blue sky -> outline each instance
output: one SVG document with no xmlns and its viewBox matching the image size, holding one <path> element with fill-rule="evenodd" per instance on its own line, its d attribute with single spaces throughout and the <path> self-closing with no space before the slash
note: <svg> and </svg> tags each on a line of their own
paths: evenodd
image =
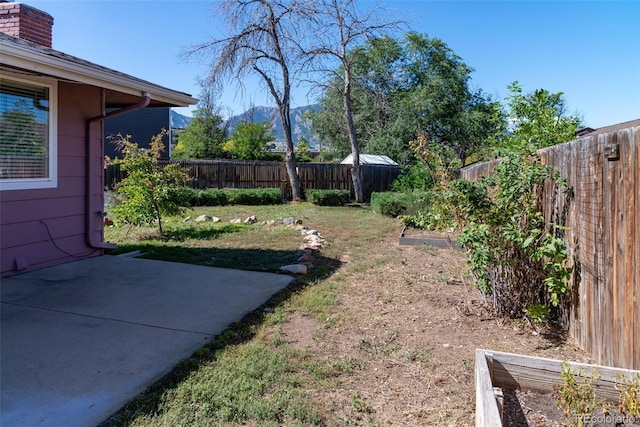
<svg viewBox="0 0 640 427">
<path fill-rule="evenodd" d="M 526 92 L 541 88 L 554 92 L 563 92 L 570 112 L 582 116 L 586 125 L 595 128 L 640 118 L 640 1 L 411 1 L 387 0 L 380 2 L 394 17 L 408 21 L 407 28 L 441 39 L 473 68 L 472 85 L 500 100 L 506 95 L 508 83 L 518 80 Z M 186 48 L 206 41 L 219 33 L 222 24 L 213 14 L 215 2 L 204 0 L 131 0 L 127 1 L 103 0 L 24 0 L 28 4 L 47 12 L 54 17 L 53 44 L 56 49 L 170 88 L 198 96 L 197 78 L 206 76 L 206 64 L 181 60 L 180 55 Z M 239 96 L 234 86 L 230 84 L 221 96 L 220 104 L 238 114 L 252 105 L 273 105 L 265 91 L 248 82 L 244 96 Z M 295 94 L 294 107 L 315 102 L 303 90 Z M 375 5 L 374 1 L 360 0 L 364 7 Z M 181 114 L 191 114 L 188 109 L 177 109 Z"/>
</svg>

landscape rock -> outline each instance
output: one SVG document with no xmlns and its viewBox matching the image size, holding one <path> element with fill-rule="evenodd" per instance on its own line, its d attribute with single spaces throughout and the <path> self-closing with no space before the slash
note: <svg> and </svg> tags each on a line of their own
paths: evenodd
<svg viewBox="0 0 640 427">
<path fill-rule="evenodd" d="M 306 275 L 308 270 L 307 266 L 303 264 L 291 264 L 293 265 L 288 265 L 280 267 L 280 270 L 284 272 L 300 275 Z"/>
<path fill-rule="evenodd" d="M 198 216 L 195 220 L 195 222 L 206 222 L 210 221 L 216 223 L 221 221 L 220 218 L 203 214 L 203 215 Z M 183 222 L 191 221 L 191 217 L 187 217 Z"/>
<path fill-rule="evenodd" d="M 245 225 L 246 224 L 254 224 L 258 221 L 257 220 L 255 215 L 252 215 L 248 217 L 244 220 Z"/>
<path fill-rule="evenodd" d="M 231 218 L 230 223 L 242 223 L 242 219 L 238 218 L 234 219 L 232 219 Z"/>
<path fill-rule="evenodd" d="M 323 245 L 318 243 L 312 243 L 306 242 L 308 243 L 304 243 L 298 248 L 301 250 L 313 250 L 313 251 L 321 249 Z"/>
<path fill-rule="evenodd" d="M 300 263 L 304 263 L 309 262 L 312 260 L 313 256 L 313 251 L 309 249 L 302 251 L 303 253 L 298 257 L 297 261 Z"/>
<path fill-rule="evenodd" d="M 279 221 L 272 219 L 266 221 L 266 225 L 272 226 L 278 224 L 279 222 Z"/>
<path fill-rule="evenodd" d="M 305 235 L 303 239 L 308 242 L 312 244 L 320 244 L 324 243 L 324 239 L 317 235 L 309 234 L 307 235 Z"/>
<path fill-rule="evenodd" d="M 192 217 L 191 216 L 187 216 L 183 221 L 183 223 L 184 223 L 188 222 L 192 220 Z"/>
<path fill-rule="evenodd" d="M 284 225 L 289 226 L 294 225 L 295 223 L 295 219 L 292 217 L 286 217 L 285 219 L 284 217 L 282 221 Z"/>
</svg>

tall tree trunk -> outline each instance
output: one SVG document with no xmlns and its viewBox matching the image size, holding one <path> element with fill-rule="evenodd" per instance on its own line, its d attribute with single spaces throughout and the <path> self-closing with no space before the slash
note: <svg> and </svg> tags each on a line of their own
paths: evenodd
<svg viewBox="0 0 640 427">
<path fill-rule="evenodd" d="M 350 73 L 345 68 L 345 77 L 343 99 L 349 139 L 351 147 L 353 162 L 351 173 L 355 198 L 357 203 L 364 203 L 364 194 L 362 184 L 360 177 L 360 155 L 353 117 L 351 101 L 351 92 Z"/>
<path fill-rule="evenodd" d="M 285 163 L 292 191 L 292 195 L 293 201 L 300 201 L 302 198 L 302 193 L 297 169 L 297 165 L 292 137 L 291 121 L 290 116 L 289 104 L 280 103 L 279 110 L 284 133 L 286 149 Z"/>
<path fill-rule="evenodd" d="M 265 72 L 254 65 L 254 69 L 258 70 L 268 84 L 271 93 L 278 107 L 284 134 L 286 150 L 285 163 L 291 187 L 293 201 L 299 201 L 303 198 L 298 174 L 293 141 L 292 134 L 290 112 L 290 89 L 291 91 L 289 69 L 286 58 L 281 48 L 280 37 L 278 30 L 278 20 L 274 14 L 272 6 L 267 2 L 269 9 L 269 31 L 275 53 L 276 61 L 279 65 L 282 73 L 282 95 L 277 91 L 273 81 Z"/>
</svg>

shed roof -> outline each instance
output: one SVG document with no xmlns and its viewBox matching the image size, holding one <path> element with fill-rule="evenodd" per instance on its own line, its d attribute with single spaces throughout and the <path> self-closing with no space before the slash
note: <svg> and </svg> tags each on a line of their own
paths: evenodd
<svg viewBox="0 0 640 427">
<path fill-rule="evenodd" d="M 379 165 L 398 166 L 398 163 L 397 163 L 387 156 L 385 155 L 359 154 L 360 165 Z M 340 164 L 353 164 L 353 155 L 349 154 Z"/>
<path fill-rule="evenodd" d="M 15 37 L 0 33 L 0 62 L 1 70 L 26 70 L 31 74 L 51 77 L 96 86 L 111 91 L 107 101 L 107 107 L 120 107 L 136 103 L 144 93 L 149 93 L 151 97 L 151 106 L 163 106 L 168 107 L 193 105 L 198 102 L 189 94 L 169 89 L 115 70 L 99 65 L 65 53 Z"/>
</svg>

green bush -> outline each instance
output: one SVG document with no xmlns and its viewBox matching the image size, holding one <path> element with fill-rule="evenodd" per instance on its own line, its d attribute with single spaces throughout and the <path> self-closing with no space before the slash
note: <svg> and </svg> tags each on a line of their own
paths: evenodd
<svg viewBox="0 0 640 427">
<path fill-rule="evenodd" d="M 347 190 L 328 190 L 308 189 L 306 192 L 306 197 L 309 202 L 315 205 L 322 206 L 344 206 L 350 202 L 350 192 Z"/>
<path fill-rule="evenodd" d="M 222 206 L 230 204 L 228 195 L 224 190 L 218 189 L 208 189 L 204 190 L 190 189 L 190 206 Z"/>
<path fill-rule="evenodd" d="M 520 317 L 524 314 L 534 321 L 547 315 L 541 308 L 541 304 L 550 309 L 560 306 L 562 295 L 568 292 L 568 283 L 572 270 L 568 263 L 568 258 L 564 235 L 566 229 L 562 223 L 546 223 L 542 210 L 542 187 L 551 183 L 555 185 L 555 197 L 564 197 L 568 204 L 572 192 L 568 186 L 549 165 L 544 165 L 536 152 L 522 152 L 503 157 L 499 165 L 495 167 L 493 176 L 474 183 L 455 181 L 452 185 L 457 215 L 465 226 L 457 242 L 468 250 L 470 263 L 479 289 L 492 301 L 497 314 L 508 317 Z"/>
<path fill-rule="evenodd" d="M 389 192 L 384 192 L 378 193 L 374 192 L 371 196 L 371 207 L 374 212 L 387 216 L 394 217 L 394 218 L 407 212 L 412 203 L 413 197 L 411 193 Z"/>
<path fill-rule="evenodd" d="M 397 178 L 392 185 L 393 190 L 399 192 L 411 192 L 415 190 L 420 190 L 425 191 L 433 188 L 434 184 L 433 172 L 429 169 L 425 163 L 417 163 L 397 177 Z"/>
<path fill-rule="evenodd" d="M 283 203 L 280 189 L 276 188 L 259 188 L 257 189 L 233 189 L 227 190 L 227 195 L 229 200 L 229 204 L 256 205 L 270 205 Z"/>
<path fill-rule="evenodd" d="M 270 205 L 282 203 L 282 199 L 280 189 L 275 188 L 255 189 L 216 189 L 211 188 L 204 190 L 190 189 L 189 194 L 190 206 L 222 206 L 238 204 L 247 205 Z"/>
<path fill-rule="evenodd" d="M 395 218 L 402 215 L 411 215 L 415 213 L 429 208 L 432 203 L 434 195 L 431 191 L 415 191 L 413 192 L 390 192 L 372 193 L 371 198 L 371 206 L 373 211 L 377 213 Z"/>
</svg>

